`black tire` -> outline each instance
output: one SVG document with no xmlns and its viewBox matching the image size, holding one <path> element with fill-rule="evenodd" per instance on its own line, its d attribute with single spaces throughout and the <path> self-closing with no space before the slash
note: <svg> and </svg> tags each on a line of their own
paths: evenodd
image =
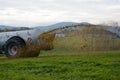
<svg viewBox="0 0 120 80">
<path fill-rule="evenodd" d="M 15 37 L 16 38 L 9 39 L 6 43 L 4 47 L 5 53 L 6 56 L 10 58 L 14 58 L 21 57 L 21 56 L 23 53 L 23 51 L 21 50 L 23 46 L 24 48 L 25 44 L 26 43 L 22 42 L 24 41 L 19 38 Z"/>
</svg>

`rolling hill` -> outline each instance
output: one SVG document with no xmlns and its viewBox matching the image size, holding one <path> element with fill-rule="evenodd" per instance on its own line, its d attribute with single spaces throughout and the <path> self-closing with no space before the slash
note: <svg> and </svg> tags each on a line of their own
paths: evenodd
<svg viewBox="0 0 120 80">
<path fill-rule="evenodd" d="M 11 26 L 0 25 L 0 30 L 10 29 L 9 30 L 15 29 L 15 27 Z"/>
<path fill-rule="evenodd" d="M 86 24 L 75 24 L 77 25 L 66 26 L 57 28 L 52 30 L 54 32 L 59 36 L 62 37 L 68 36 L 70 34 L 76 32 L 74 33 L 78 32 L 76 33 L 81 32 L 84 30 L 85 30 L 86 34 L 91 35 L 90 31 L 91 33 L 92 31 L 92 34 L 96 35 L 100 34 L 101 36 L 102 32 L 102 31 L 106 33 L 107 33 L 108 36 L 116 37 L 116 38 L 120 37 L 120 27 L 107 26 L 101 25 Z M 94 32 L 96 33 L 93 33 Z M 101 33 L 98 33 L 99 32 Z"/>
<path fill-rule="evenodd" d="M 80 24 L 91 24 L 87 22 L 75 23 L 77 22 L 59 22 L 61 23 L 52 24 L 54 25 L 42 26 L 38 26 L 34 28 L 39 29 L 40 29 L 45 31 L 54 29 L 59 28 L 66 26 L 68 26 Z"/>
<path fill-rule="evenodd" d="M 73 31 L 82 30 L 84 27 L 89 26 L 89 27 L 93 25 L 94 24 L 91 24 L 87 22 L 83 22 L 79 23 L 75 22 L 59 22 L 61 23 L 52 24 L 54 25 L 43 26 L 39 26 L 30 28 L 26 27 L 16 27 L 12 26 L 0 25 L 0 31 L 8 29 L 6 30 L 10 30 L 15 31 L 22 30 L 37 29 L 41 29 L 43 31 L 55 30 L 58 32 L 56 33 L 60 32 Z M 111 26 L 97 25 L 95 26 L 97 27 L 101 27 L 108 31 L 109 31 L 118 35 L 119 37 L 120 35 L 120 27 L 119 26 L 117 27 Z"/>
<path fill-rule="evenodd" d="M 32 28 L 24 27 L 16 27 L 12 26 L 0 25 L 0 31 L 7 30 L 11 30 L 15 31 L 20 30 L 28 30 Z"/>
</svg>

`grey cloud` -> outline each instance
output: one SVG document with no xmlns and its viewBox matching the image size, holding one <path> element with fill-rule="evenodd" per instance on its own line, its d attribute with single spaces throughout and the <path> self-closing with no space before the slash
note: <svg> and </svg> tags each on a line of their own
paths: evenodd
<svg viewBox="0 0 120 80">
<path fill-rule="evenodd" d="M 3 20 L 4 17 L 4 21 L 7 21 L 7 23 L 16 24 L 13 22 L 15 22 L 21 25 L 23 21 L 23 24 L 30 25 L 30 23 L 34 24 L 38 24 L 40 21 L 41 25 L 43 23 L 47 23 L 59 21 L 83 21 L 98 22 L 106 20 L 114 20 L 114 18 L 119 21 L 120 19 L 120 9 L 119 4 L 120 6 L 120 0 L 0 0 L 0 22 L 5 24 L 6 24 Z M 29 20 L 25 18 L 28 17 L 29 19 Z M 20 21 L 22 22 L 19 22 Z"/>
</svg>

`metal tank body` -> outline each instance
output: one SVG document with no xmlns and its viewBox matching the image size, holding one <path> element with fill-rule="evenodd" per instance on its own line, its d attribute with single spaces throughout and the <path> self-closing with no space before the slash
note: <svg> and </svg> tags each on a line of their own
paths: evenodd
<svg viewBox="0 0 120 80">
<path fill-rule="evenodd" d="M 36 43 L 37 40 L 38 42 L 38 36 L 42 33 L 44 32 L 40 30 L 23 30 L 25 31 L 21 31 L 7 32 L 1 32 L 0 35 L 0 47 L 2 47 L 5 43 L 6 41 L 15 36 L 17 36 L 23 39 L 26 43 L 27 44 L 29 44 L 29 39 L 30 39 L 34 40 L 32 41 Z"/>
<path fill-rule="evenodd" d="M 8 58 L 9 57 L 12 58 L 21 56 L 17 54 L 21 54 L 20 53 L 19 49 L 18 51 L 19 47 L 20 47 L 24 45 L 26 45 L 27 47 L 31 47 L 31 45 L 29 45 L 34 43 L 35 44 L 42 44 L 39 46 L 43 46 L 46 45 L 47 42 L 44 42 L 47 40 L 44 40 L 44 38 L 42 40 L 40 36 L 45 32 L 40 30 L 40 29 L 35 29 L 31 30 L 27 30 L 21 31 L 5 32 L 1 32 L 0 35 L 0 50 L 6 54 Z M 49 36 L 45 35 L 44 37 L 50 38 L 49 37 Z M 30 50 L 28 54 L 26 51 L 27 55 L 28 56 L 31 51 Z M 43 44 L 40 43 L 43 42 Z M 55 36 L 54 34 L 53 37 Z M 23 43 L 24 41 L 24 44 Z"/>
</svg>

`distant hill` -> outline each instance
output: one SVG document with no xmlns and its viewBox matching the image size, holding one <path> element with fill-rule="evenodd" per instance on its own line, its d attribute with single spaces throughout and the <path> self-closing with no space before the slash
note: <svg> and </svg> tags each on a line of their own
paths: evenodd
<svg viewBox="0 0 120 80">
<path fill-rule="evenodd" d="M 7 30 L 17 31 L 20 30 L 28 30 L 32 28 L 24 27 L 16 27 L 12 26 L 0 25 L 0 31 Z"/>
<path fill-rule="evenodd" d="M 16 31 L 23 30 L 37 29 L 41 29 L 43 31 L 55 31 L 57 33 L 64 33 L 68 32 L 71 33 L 71 31 L 80 31 L 84 29 L 86 27 L 90 27 L 94 26 L 98 28 L 100 28 L 100 27 L 106 30 L 118 35 L 120 38 L 120 26 L 113 26 L 99 25 L 94 25 L 87 22 L 75 23 L 77 22 L 59 22 L 61 23 L 52 24 L 54 25 L 43 26 L 39 26 L 30 28 L 26 27 L 16 27 L 12 26 L 0 25 L 0 32 L 4 30 Z"/>
<path fill-rule="evenodd" d="M 51 32 L 55 32 L 56 33 L 58 37 L 62 37 L 69 36 L 72 34 L 73 36 L 73 33 L 76 33 L 76 36 L 79 32 L 80 33 L 79 36 L 80 34 L 86 32 L 84 33 L 88 35 L 86 36 L 90 36 L 92 31 L 92 35 L 93 34 L 97 36 L 103 34 L 101 33 L 105 33 L 109 36 L 111 36 L 111 38 L 116 38 L 120 37 L 120 27 L 116 27 L 108 26 L 100 25 L 86 24 L 76 24 L 78 25 L 74 25 L 62 27 L 51 30 Z"/>
<path fill-rule="evenodd" d="M 38 26 L 34 28 L 39 29 L 46 31 L 58 28 L 66 26 L 70 26 L 80 24 L 91 24 L 87 22 L 78 23 L 74 22 L 59 22 L 61 23 L 52 24 L 54 25 L 44 26 Z"/>
<path fill-rule="evenodd" d="M 80 23 L 72 22 L 59 22 L 61 23 L 52 24 L 54 25 L 43 26 L 39 26 L 30 28 L 26 27 L 16 27 L 12 26 L 0 25 L 0 30 L 7 30 L 5 29 L 10 30 L 16 30 L 14 31 L 19 30 L 23 30 L 36 29 L 41 29 L 43 31 L 54 30 L 52 29 L 61 28 L 66 26 L 70 26 L 80 24 L 89 24 L 91 23 L 84 22 Z"/>
<path fill-rule="evenodd" d="M 9 30 L 15 29 L 15 27 L 11 26 L 0 25 L 0 30 L 10 29 Z"/>
</svg>

